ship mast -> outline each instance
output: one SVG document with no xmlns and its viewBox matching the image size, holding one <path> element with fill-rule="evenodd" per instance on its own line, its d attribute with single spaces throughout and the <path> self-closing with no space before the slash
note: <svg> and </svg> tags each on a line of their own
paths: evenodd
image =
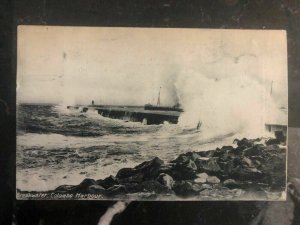
<svg viewBox="0 0 300 225">
<path fill-rule="evenodd" d="M 159 90 L 157 104 L 157 106 L 160 106 L 160 92 L 161 88 L 160 86 Z"/>
<path fill-rule="evenodd" d="M 270 96 L 272 95 L 273 87 L 273 79 L 271 83 Z"/>
</svg>

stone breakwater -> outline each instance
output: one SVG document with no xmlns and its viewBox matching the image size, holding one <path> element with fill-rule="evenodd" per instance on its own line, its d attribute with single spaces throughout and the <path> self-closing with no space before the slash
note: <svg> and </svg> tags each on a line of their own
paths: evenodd
<svg viewBox="0 0 300 225">
<path fill-rule="evenodd" d="M 166 163 L 157 157 L 142 163 L 133 168 L 123 168 L 119 170 L 115 176 L 109 176 L 104 179 L 96 180 L 87 178 L 77 185 L 63 185 L 49 192 L 63 194 L 69 193 L 95 194 L 103 196 L 103 199 L 126 199 L 130 198 L 137 199 L 167 199 L 171 200 L 180 198 L 185 199 L 213 200 L 244 199 L 281 199 L 281 195 L 286 187 L 286 147 L 280 145 L 275 141 L 263 142 L 259 139 L 245 139 L 240 140 L 234 140 L 237 147 L 225 146 L 212 150 L 197 152 L 189 152 L 179 155 L 175 160 Z"/>
</svg>

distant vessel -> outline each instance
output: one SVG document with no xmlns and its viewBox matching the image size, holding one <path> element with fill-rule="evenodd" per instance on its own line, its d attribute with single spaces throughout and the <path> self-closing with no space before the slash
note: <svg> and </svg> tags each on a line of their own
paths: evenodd
<svg viewBox="0 0 300 225">
<path fill-rule="evenodd" d="M 160 89 L 159 91 L 157 105 L 146 104 L 145 106 L 128 106 L 122 105 L 124 106 L 110 105 L 101 105 L 95 104 L 93 99 L 91 105 L 83 105 L 67 106 L 68 109 L 74 109 L 78 110 L 82 113 L 86 113 L 90 109 L 98 112 L 101 116 L 110 118 L 114 119 L 118 119 L 135 122 L 140 122 L 145 125 L 162 124 L 166 122 L 172 124 L 178 124 L 178 119 L 180 115 L 183 111 L 179 103 L 174 105 L 173 107 L 163 106 L 160 105 Z M 199 129 L 201 125 L 198 124 L 197 128 Z"/>
<path fill-rule="evenodd" d="M 144 107 L 145 110 L 151 110 L 166 111 L 170 111 L 183 112 L 183 110 L 180 105 L 179 103 L 178 103 L 171 107 L 169 106 L 161 106 L 160 103 L 160 93 L 161 87 L 160 87 L 158 95 L 157 104 L 158 105 L 146 104 Z"/>
</svg>

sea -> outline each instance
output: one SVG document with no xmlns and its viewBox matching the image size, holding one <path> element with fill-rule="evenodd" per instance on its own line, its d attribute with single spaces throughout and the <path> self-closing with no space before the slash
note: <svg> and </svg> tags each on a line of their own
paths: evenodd
<svg viewBox="0 0 300 225">
<path fill-rule="evenodd" d="M 84 178 L 101 179 L 111 175 L 116 175 L 119 169 L 126 167 L 133 167 L 145 161 L 158 157 L 167 163 L 176 158 L 182 153 L 190 151 L 202 151 L 214 149 L 226 145 L 231 145 L 237 133 L 231 132 L 215 135 L 208 135 L 200 129 L 196 130 L 197 124 L 193 127 L 186 127 L 179 124 L 170 124 L 166 122 L 159 125 L 144 125 L 138 122 L 133 122 L 103 117 L 93 110 L 83 113 L 80 109 L 68 109 L 64 105 L 18 104 L 17 109 L 17 158 L 16 162 L 17 180 L 17 189 L 24 191 L 43 191 L 52 190 L 61 185 L 78 185 Z"/>
</svg>

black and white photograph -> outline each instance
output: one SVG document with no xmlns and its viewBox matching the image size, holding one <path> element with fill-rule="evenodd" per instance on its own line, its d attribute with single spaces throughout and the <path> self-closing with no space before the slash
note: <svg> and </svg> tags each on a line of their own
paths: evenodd
<svg viewBox="0 0 300 225">
<path fill-rule="evenodd" d="M 144 200 L 196 201 L 235 200 L 260 200 L 269 201 L 286 200 L 288 115 L 287 36 L 284 30 L 203 29 L 179 28 L 88 27 L 18 25 L 17 40 L 17 121 L 16 178 L 16 197 L 20 200 L 30 199 L 39 200 Z"/>
</svg>

